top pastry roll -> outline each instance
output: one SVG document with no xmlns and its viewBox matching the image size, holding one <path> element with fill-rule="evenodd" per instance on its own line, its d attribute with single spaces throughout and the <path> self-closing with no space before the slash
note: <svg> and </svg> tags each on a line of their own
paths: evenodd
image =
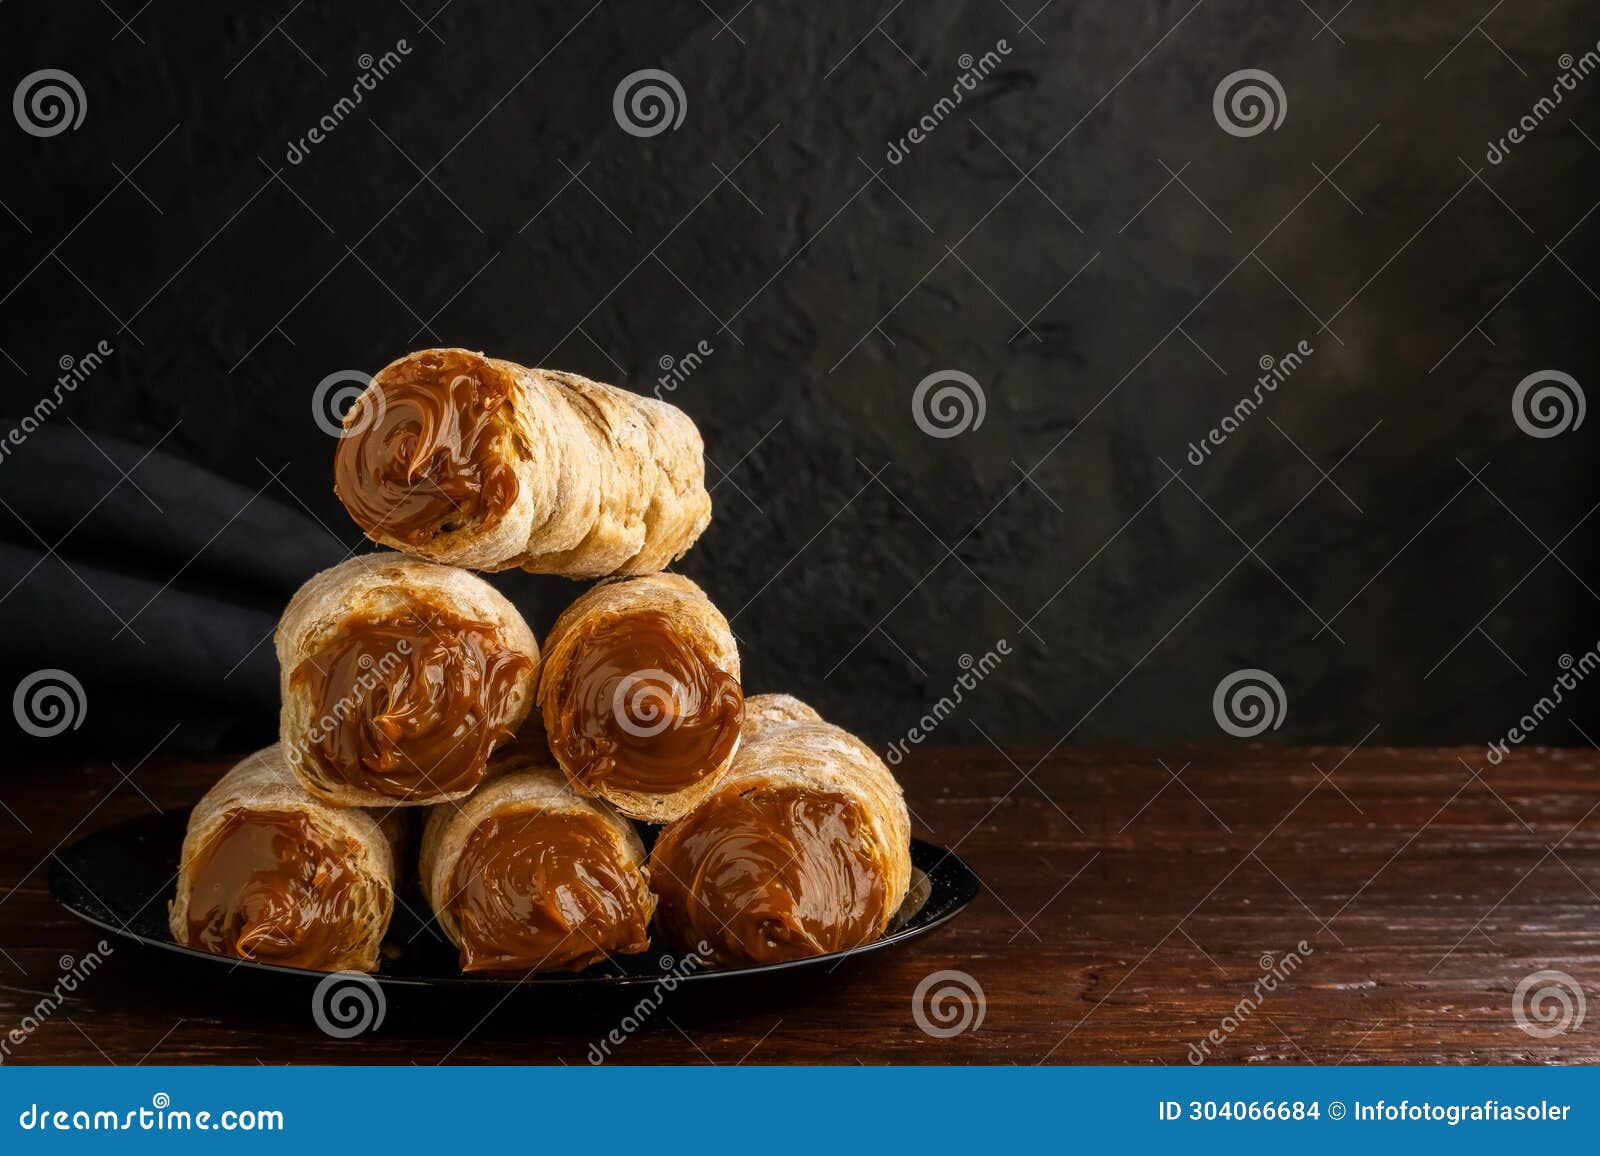
<svg viewBox="0 0 1600 1156">
<path fill-rule="evenodd" d="M 675 406 L 571 374 L 530 368 L 456 347 L 415 352 L 383 368 L 346 415 L 335 463 L 336 491 L 351 516 L 373 541 L 439 562 L 488 571 L 514 568 L 581 578 L 657 573 L 685 553 L 709 523 L 711 502 L 704 483 L 703 443 L 693 422 Z"/>
</svg>

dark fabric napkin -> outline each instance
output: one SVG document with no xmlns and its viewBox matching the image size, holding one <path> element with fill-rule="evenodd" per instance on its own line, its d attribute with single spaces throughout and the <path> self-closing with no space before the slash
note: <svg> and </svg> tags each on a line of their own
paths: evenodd
<svg viewBox="0 0 1600 1156">
<path fill-rule="evenodd" d="M 275 481 L 255 491 L 165 453 L 143 449 L 57 419 L 32 432 L 0 460 L 0 687 L 11 701 L 10 727 L 21 751 L 43 755 L 82 751 L 115 754 L 131 763 L 159 744 L 162 753 L 236 751 L 272 741 L 277 725 L 278 691 L 272 632 L 286 601 L 309 575 L 350 555 L 354 531 L 344 541 L 297 505 Z M 65 717 L 73 722 L 46 738 L 29 731 L 59 729 Z"/>
</svg>

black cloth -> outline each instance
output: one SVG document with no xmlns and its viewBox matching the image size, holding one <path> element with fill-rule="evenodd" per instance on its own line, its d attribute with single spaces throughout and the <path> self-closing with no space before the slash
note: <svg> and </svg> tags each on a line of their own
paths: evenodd
<svg viewBox="0 0 1600 1156">
<path fill-rule="evenodd" d="M 161 742 L 163 752 L 234 750 L 271 741 L 276 732 L 278 693 L 272 632 L 288 598 L 309 575 L 348 556 L 360 541 L 353 528 L 325 526 L 297 506 L 264 465 L 259 488 L 252 491 L 158 449 L 148 451 L 99 432 L 90 435 L 58 414 L 11 449 L 0 465 L 0 669 L 8 697 L 27 677 L 45 668 L 66 671 L 84 687 L 76 726 L 48 739 L 49 754 L 88 749 L 134 759 Z M 21 743 L 48 749 L 19 724 L 14 732 Z"/>
</svg>

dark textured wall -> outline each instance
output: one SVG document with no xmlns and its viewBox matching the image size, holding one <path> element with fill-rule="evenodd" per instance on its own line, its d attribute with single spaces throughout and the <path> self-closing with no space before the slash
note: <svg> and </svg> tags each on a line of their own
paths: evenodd
<svg viewBox="0 0 1600 1156">
<path fill-rule="evenodd" d="M 1593 389 L 1600 187 L 1600 74 L 1583 79 L 1496 165 L 1485 154 L 1600 37 L 1600 16 L 1581 0 L 1504 5 L 1384 4 L 1286 3 L 1051 3 L 1020 27 L 1024 7 L 992 3 L 453 3 L 424 25 L 435 4 L 138 5 L 13 1 L 0 10 L 0 77 L 8 88 L 43 67 L 70 71 L 86 94 L 81 126 L 40 137 L 4 121 L 3 412 L 23 414 L 51 389 L 58 361 L 109 341 L 113 352 L 26 447 L 4 461 L 7 669 L 71 668 L 88 687 L 91 721 L 161 714 L 156 701 L 270 730 L 272 661 L 259 636 L 296 580 L 357 542 L 330 489 L 331 440 L 314 423 L 314 388 L 335 370 L 372 370 L 411 347 L 455 343 L 651 390 L 665 358 L 711 350 L 669 396 L 701 424 L 712 464 L 717 520 L 683 565 L 733 617 L 752 689 L 793 689 L 881 744 L 903 735 L 976 657 L 1005 642 L 1011 653 L 936 733 L 940 742 L 1220 739 L 1212 691 L 1238 668 L 1269 670 L 1286 691 L 1280 738 L 1479 743 L 1498 736 L 1597 640 L 1592 419 L 1555 437 L 1531 437 L 1514 421 L 1513 392 L 1530 373 L 1559 369 Z M 648 138 L 622 131 L 612 105 L 619 81 L 645 67 L 669 71 L 686 95 L 681 126 Z M 1265 69 L 1284 90 L 1284 122 L 1252 136 L 1224 132 L 1212 104 L 1224 76 Z M 929 437 L 913 418 L 917 383 L 939 370 L 971 375 L 984 419 L 956 437 Z M 1193 464 L 1188 450 L 1252 391 L 1259 358 L 1314 350 L 1223 445 Z M 404 39 L 409 53 L 322 142 L 290 155 L 363 70 Z M 503 581 L 542 631 L 574 586 L 512 575 Z M 1582 743 L 1581 722 L 1582 687 L 1537 732 L 1541 741 Z M 973 57 L 1000 57 L 947 116 L 934 111 Z M 888 153 L 925 115 L 938 123 L 897 162 Z M 221 475 L 215 484 L 182 473 L 169 456 Z M 134 592 L 116 586 L 136 556 Z"/>
</svg>

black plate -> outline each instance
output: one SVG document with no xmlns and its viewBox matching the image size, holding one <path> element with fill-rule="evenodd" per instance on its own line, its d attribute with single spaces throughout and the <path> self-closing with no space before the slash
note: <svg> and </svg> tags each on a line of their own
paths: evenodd
<svg viewBox="0 0 1600 1156">
<path fill-rule="evenodd" d="M 69 912 L 102 929 L 138 943 L 230 969 L 248 969 L 256 974 L 319 980 L 323 973 L 296 968 L 235 960 L 180 946 L 172 940 L 167 923 L 167 903 L 173 889 L 188 812 L 170 812 L 126 822 L 83 838 L 51 861 L 50 892 Z M 517 985 L 537 989 L 617 989 L 655 984 L 673 968 L 674 959 L 655 950 L 598 964 L 582 972 L 537 974 L 523 980 L 460 975 L 455 954 L 415 893 L 401 895 L 384 947 L 384 959 L 376 978 L 385 985 L 493 989 Z M 706 981 L 823 965 L 900 943 L 934 929 L 956 915 L 974 899 L 982 886 L 973 871 L 955 853 L 912 839 L 912 888 L 886 933 L 875 942 L 847 951 L 790 962 L 719 970 L 684 970 L 680 981 Z"/>
</svg>

